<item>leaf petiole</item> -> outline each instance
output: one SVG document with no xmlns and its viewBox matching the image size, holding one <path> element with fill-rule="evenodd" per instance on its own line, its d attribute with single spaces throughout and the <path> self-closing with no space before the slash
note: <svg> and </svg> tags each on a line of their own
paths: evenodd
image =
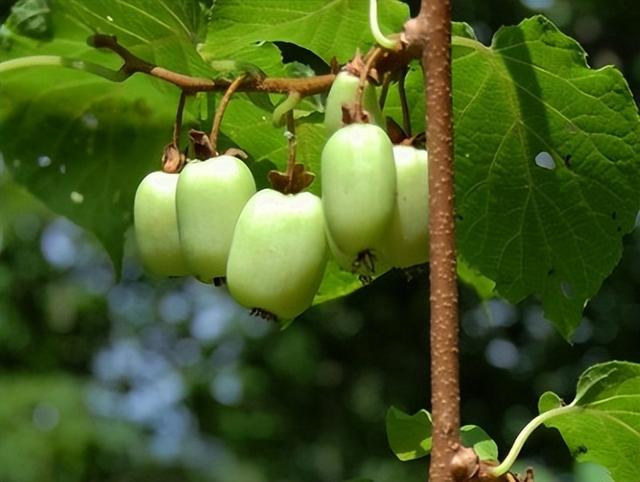
<svg viewBox="0 0 640 482">
<path fill-rule="evenodd" d="M 116 82 L 121 82 L 128 78 L 127 74 L 121 70 L 117 71 L 112 70 L 92 62 L 52 55 L 41 55 L 37 56 L 30 56 L 12 59 L 4 62 L 0 62 L 0 73 L 26 68 L 51 66 L 71 68 L 72 69 L 82 71 L 102 77 L 108 80 Z"/>
<path fill-rule="evenodd" d="M 538 415 L 525 426 L 518 435 L 511 448 L 506 458 L 497 467 L 490 469 L 490 473 L 497 478 L 509 471 L 515 462 L 527 440 L 536 428 L 552 418 L 572 412 L 581 409 L 573 404 L 555 408 Z"/>
<path fill-rule="evenodd" d="M 370 0 L 369 11 L 369 23 L 371 32 L 376 42 L 382 47 L 386 49 L 394 49 L 397 43 L 397 41 L 391 39 L 385 36 L 381 31 L 379 27 L 377 13 L 377 0 Z"/>
</svg>

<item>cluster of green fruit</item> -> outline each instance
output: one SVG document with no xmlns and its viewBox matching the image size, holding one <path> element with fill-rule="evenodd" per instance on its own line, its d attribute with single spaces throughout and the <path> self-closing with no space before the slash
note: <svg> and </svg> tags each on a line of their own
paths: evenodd
<svg viewBox="0 0 640 482">
<path fill-rule="evenodd" d="M 180 173 L 152 172 L 142 181 L 136 193 L 134 210 L 135 232 L 139 252 L 145 268 L 156 274 L 170 276 L 193 275 L 206 283 L 225 278 L 231 295 L 241 304 L 266 317 L 291 320 L 309 307 L 320 285 L 330 252 L 342 268 L 367 278 L 386 267 L 406 267 L 425 262 L 428 256 L 428 218 L 427 152 L 410 146 L 394 146 L 381 126 L 383 119 L 373 86 L 367 85 L 362 102 L 371 123 L 353 123 L 343 127 L 343 107 L 355 101 L 358 77 L 344 72 L 338 75 L 328 95 L 325 122 L 329 137 L 323 149 L 321 162 L 322 198 L 305 191 L 287 195 L 269 188 L 257 192 L 252 174 L 245 164 L 236 157 L 224 155 L 201 161 L 189 161 Z"/>
</svg>

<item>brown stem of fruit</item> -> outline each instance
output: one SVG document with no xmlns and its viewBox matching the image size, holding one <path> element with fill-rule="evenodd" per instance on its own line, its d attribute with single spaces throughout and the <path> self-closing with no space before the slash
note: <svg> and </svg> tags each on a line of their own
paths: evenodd
<svg viewBox="0 0 640 482">
<path fill-rule="evenodd" d="M 427 130 L 429 161 L 430 300 L 431 311 L 430 332 L 431 358 L 431 400 L 433 423 L 433 441 L 429 474 L 429 482 L 452 482 L 459 480 L 460 468 L 452 463 L 460 448 L 459 432 L 460 420 L 458 323 L 458 293 L 457 289 L 454 208 L 453 131 L 452 121 L 451 6 L 450 0 L 423 0 L 418 18 L 410 20 L 405 26 L 404 38 L 423 45 L 422 64 L 425 75 L 425 94 L 427 101 Z"/>
<path fill-rule="evenodd" d="M 363 109 L 363 99 L 368 77 L 376 61 L 383 53 L 383 49 L 379 47 L 375 47 L 367 57 L 364 67 L 360 73 L 360 76 L 354 104 L 354 116 L 356 122 L 365 122 L 369 120 L 365 115 Z"/>
<path fill-rule="evenodd" d="M 174 126 L 172 138 L 172 145 L 179 149 L 180 143 L 180 134 L 182 127 L 183 114 L 187 95 L 183 90 L 181 92 L 176 112 L 176 117 L 174 122 Z"/>
<path fill-rule="evenodd" d="M 162 170 L 167 173 L 176 173 L 180 172 L 186 163 L 186 159 L 180 148 L 180 135 L 182 127 L 183 112 L 186 100 L 186 95 L 185 91 L 181 91 L 178 104 L 176 111 L 176 115 L 174 123 L 171 143 L 165 146 L 162 159 Z"/>
<path fill-rule="evenodd" d="M 286 171 L 282 172 L 273 170 L 268 173 L 268 178 L 273 188 L 274 189 L 284 194 L 296 194 L 303 191 L 312 183 L 315 177 L 314 174 L 306 170 L 303 163 L 296 162 L 297 154 L 297 141 L 295 131 L 295 121 L 293 109 L 285 113 L 286 119 L 286 134 L 288 142 L 288 158 Z"/>
<path fill-rule="evenodd" d="M 387 96 L 391 81 L 391 77 L 389 73 L 386 73 L 383 79 L 382 87 L 380 92 L 379 101 L 379 106 L 381 110 L 383 110 L 385 105 Z"/>
<path fill-rule="evenodd" d="M 172 71 L 143 60 L 118 43 L 116 36 L 101 34 L 95 34 L 87 38 L 87 42 L 91 47 L 108 49 L 120 56 L 124 63 L 118 71 L 102 68 L 106 73 L 101 74 L 112 81 L 123 82 L 135 73 L 143 73 L 175 85 L 187 93 L 215 91 L 224 91 L 232 83 L 227 79 L 215 79 L 191 76 Z M 248 92 L 283 93 L 298 92 L 301 97 L 317 94 L 328 91 L 336 76 L 337 68 L 337 63 L 329 74 L 302 78 L 284 78 L 253 76 L 249 76 L 238 86 L 237 91 Z M 398 47 L 394 50 L 385 50 L 376 61 L 375 67 L 377 72 L 381 74 L 401 69 L 411 61 L 420 58 L 422 48 L 421 44 L 409 37 L 398 43 Z"/>
<path fill-rule="evenodd" d="M 141 59 L 119 44 L 115 36 L 100 34 L 95 34 L 89 37 L 87 41 L 89 45 L 98 48 L 104 48 L 112 51 L 121 57 L 124 63 L 118 72 L 117 81 L 123 81 L 136 73 L 143 73 L 165 81 L 175 85 L 188 93 L 192 93 L 204 91 L 225 91 L 231 83 L 228 79 L 215 79 L 199 77 L 194 77 L 175 72 L 153 64 Z M 317 94 L 328 90 L 335 77 L 334 73 L 305 78 L 282 78 L 248 77 L 238 86 L 237 91 L 269 92 L 276 93 L 287 93 L 295 90 L 304 96 Z"/>
<path fill-rule="evenodd" d="M 405 68 L 401 73 L 400 78 L 398 84 L 399 98 L 401 103 L 403 120 L 403 128 L 408 138 L 412 137 L 412 130 L 411 121 L 407 97 L 406 94 L 405 84 L 406 76 L 408 71 Z"/>
<path fill-rule="evenodd" d="M 288 154 L 287 169 L 286 173 L 289 180 L 290 186 L 293 182 L 294 174 L 294 170 L 296 162 L 297 148 L 297 140 L 295 132 L 295 121 L 292 109 L 286 113 L 286 122 L 288 145 Z"/>
<path fill-rule="evenodd" d="M 220 129 L 224 115 L 224 113 L 233 95 L 237 90 L 240 85 L 245 79 L 247 76 L 246 74 L 240 76 L 233 80 L 226 90 L 221 99 L 216 111 L 210 135 L 210 144 L 215 155 L 218 155 L 217 144 Z"/>
</svg>

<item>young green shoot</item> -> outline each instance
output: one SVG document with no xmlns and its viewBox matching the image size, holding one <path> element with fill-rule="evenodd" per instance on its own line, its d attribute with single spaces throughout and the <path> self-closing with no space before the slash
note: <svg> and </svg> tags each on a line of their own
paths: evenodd
<svg viewBox="0 0 640 482">
<path fill-rule="evenodd" d="M 382 33 L 379 26 L 378 22 L 377 9 L 377 0 L 370 0 L 369 17 L 369 23 L 372 35 L 377 43 L 382 47 L 386 49 L 393 49 L 397 46 L 397 41 L 389 38 Z"/>
<path fill-rule="evenodd" d="M 569 413 L 581 409 L 572 404 L 552 409 L 537 416 L 528 423 L 521 431 L 517 437 L 506 458 L 497 466 L 490 470 L 491 474 L 497 478 L 509 471 L 518 457 L 525 443 L 535 429 L 547 421 L 555 417 Z"/>
</svg>

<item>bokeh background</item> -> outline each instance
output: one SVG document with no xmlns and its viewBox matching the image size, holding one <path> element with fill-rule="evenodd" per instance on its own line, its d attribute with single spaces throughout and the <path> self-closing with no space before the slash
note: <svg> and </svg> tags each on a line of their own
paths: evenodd
<svg viewBox="0 0 640 482">
<path fill-rule="evenodd" d="M 10 180 L 0 155 L 0 482 L 158 481 L 333 482 L 364 476 L 379 482 L 418 481 L 426 478 L 426 460 L 399 463 L 388 449 L 383 416 L 391 404 L 411 413 L 428 405 L 427 282 L 424 273 L 408 282 L 403 273 L 391 273 L 350 297 L 309 310 L 284 333 L 260 319 L 252 318 L 222 291 L 192 280 L 149 280 L 130 253 L 125 259 L 123 279 L 116 281 L 108 258 L 92 236 L 56 215 Z M 624 259 L 588 306 L 572 345 L 566 343 L 545 319 L 535 299 L 515 307 L 498 300 L 481 302 L 472 290 L 461 286 L 461 322 L 463 422 L 480 424 L 505 450 L 536 409 L 538 395 L 550 389 L 571 400 L 577 377 L 588 365 L 613 358 L 640 362 L 640 234 L 626 237 Z M 640 94 L 640 2 L 623 0 L 454 0 L 454 19 L 468 21 L 486 44 L 500 25 L 513 24 L 534 13 L 544 13 L 583 45 L 594 68 L 613 63 L 622 69 L 637 99 Z M 574 465 L 557 432 L 540 428 L 525 447 L 523 464 L 534 465 L 538 482 L 605 482 L 608 478 L 598 467 Z M 7 17 L 13 1 L 0 0 L 0 20 Z"/>
</svg>

